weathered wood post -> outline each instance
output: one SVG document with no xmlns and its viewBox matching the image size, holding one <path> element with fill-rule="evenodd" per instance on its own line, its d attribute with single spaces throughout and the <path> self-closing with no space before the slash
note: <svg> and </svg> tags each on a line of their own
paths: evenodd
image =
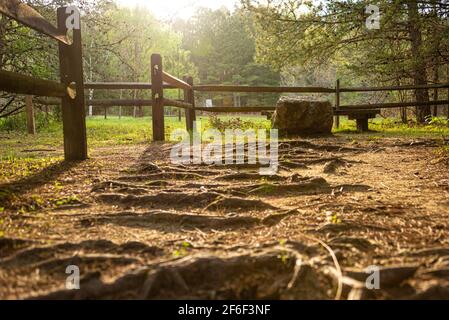
<svg viewBox="0 0 449 320">
<path fill-rule="evenodd" d="M 357 118 L 356 119 L 357 131 L 361 133 L 370 131 L 369 130 L 368 117 L 366 114 L 365 116 L 361 116 Z"/>
<path fill-rule="evenodd" d="M 153 54 L 151 57 L 151 70 L 152 92 L 152 112 L 153 134 L 153 141 L 165 141 L 164 114 L 164 107 L 163 84 L 163 74 L 162 57 L 158 54 Z"/>
<path fill-rule="evenodd" d="M 73 28 L 73 41 L 71 45 L 67 45 L 63 43 L 59 42 L 59 53 L 60 73 L 61 81 L 67 89 L 67 95 L 62 98 L 62 110 L 65 160 L 83 160 L 87 159 L 87 141 L 85 115 L 85 102 L 84 87 L 83 70 L 82 49 L 81 25 L 79 12 L 72 13 L 72 7 L 59 7 L 57 13 L 58 27 L 62 34 L 68 34 L 67 19 L 74 19 L 74 25 L 80 28 Z"/>
<path fill-rule="evenodd" d="M 447 80 L 449 83 L 449 64 L 447 67 Z M 447 118 L 449 121 L 449 103 L 447 106 Z M 447 98 L 449 101 L 449 87 L 447 90 Z"/>
<path fill-rule="evenodd" d="M 121 120 L 122 116 L 122 106 L 119 106 L 119 120 Z M 121 89 L 120 92 L 120 100 L 124 99 L 123 98 L 123 89 Z"/>
<path fill-rule="evenodd" d="M 35 119 L 34 114 L 33 97 L 28 95 L 28 96 L 25 97 L 26 108 L 27 130 L 28 134 L 35 135 L 36 133 Z"/>
<path fill-rule="evenodd" d="M 339 111 L 340 109 L 340 79 L 337 79 L 336 84 L 336 98 L 335 103 L 336 111 Z M 341 116 L 337 115 L 335 117 L 335 126 L 337 129 L 340 128 L 340 117 Z"/>
<path fill-rule="evenodd" d="M 193 109 L 187 109 L 185 110 L 186 120 L 186 128 L 188 132 L 193 132 L 194 126 L 194 121 L 196 121 L 196 117 L 195 110 Z M 192 105 L 194 109 L 195 106 L 194 92 L 193 88 L 188 90 L 184 90 L 184 101 Z M 193 87 L 193 78 L 187 76 L 182 79 L 191 86 Z"/>
<path fill-rule="evenodd" d="M 434 90 L 434 98 L 433 96 L 434 101 L 438 101 L 439 99 L 439 90 L 440 89 L 436 88 Z M 433 108 L 433 115 L 434 117 L 438 117 L 438 105 L 434 105 Z"/>
</svg>

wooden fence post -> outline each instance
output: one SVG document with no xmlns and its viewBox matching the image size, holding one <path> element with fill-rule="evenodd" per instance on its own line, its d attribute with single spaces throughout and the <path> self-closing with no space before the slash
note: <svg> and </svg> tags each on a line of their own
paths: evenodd
<svg viewBox="0 0 449 320">
<path fill-rule="evenodd" d="M 61 81 L 66 88 L 72 87 L 76 89 L 76 94 L 72 91 L 62 98 L 62 109 L 64 142 L 64 151 L 66 160 L 83 160 L 87 159 L 87 142 L 85 112 L 85 103 L 82 54 L 82 47 L 81 28 L 73 30 L 73 41 L 71 45 L 67 45 L 63 43 L 59 42 L 59 53 L 60 73 Z M 66 21 L 70 16 L 71 11 L 64 7 L 60 7 L 57 11 L 58 28 L 63 35 L 67 34 L 68 30 Z M 76 20 L 76 23 L 81 27 L 81 22 Z"/>
<path fill-rule="evenodd" d="M 26 106 L 27 124 L 27 128 L 28 134 L 35 135 L 36 133 L 35 119 L 34 114 L 33 97 L 31 96 L 26 96 L 25 99 Z"/>
<path fill-rule="evenodd" d="M 194 121 L 196 121 L 196 117 L 195 110 L 193 109 L 185 109 L 186 121 L 186 128 L 188 132 L 193 132 L 194 126 Z M 194 91 L 193 88 L 189 90 L 184 90 L 184 101 L 191 104 L 195 107 Z M 184 81 L 193 87 L 193 78 L 187 76 L 183 78 Z"/>
<path fill-rule="evenodd" d="M 434 95 L 433 99 L 434 101 L 438 101 L 439 99 L 439 92 L 438 88 L 435 88 L 434 91 Z M 439 106 L 435 105 L 433 107 L 433 115 L 434 117 L 438 117 L 438 107 Z"/>
<path fill-rule="evenodd" d="M 164 113 L 164 109 L 163 82 L 163 74 L 162 57 L 158 54 L 153 54 L 151 57 L 151 71 L 152 93 L 152 112 L 153 134 L 153 141 L 165 141 Z"/>
<path fill-rule="evenodd" d="M 341 80 L 337 79 L 336 84 L 336 97 L 335 106 L 337 111 L 341 110 L 340 109 L 340 81 Z M 338 114 L 335 118 L 335 126 L 337 129 L 340 128 L 340 117 Z"/>
<path fill-rule="evenodd" d="M 119 106 L 119 118 L 121 121 L 122 115 L 122 106 Z M 123 98 L 123 89 L 121 89 L 120 92 L 120 100 L 124 99 Z"/>
</svg>

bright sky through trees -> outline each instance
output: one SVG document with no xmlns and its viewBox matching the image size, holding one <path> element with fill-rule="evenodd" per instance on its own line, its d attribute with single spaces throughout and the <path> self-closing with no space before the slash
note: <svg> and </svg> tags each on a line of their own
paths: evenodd
<svg viewBox="0 0 449 320">
<path fill-rule="evenodd" d="M 222 7 L 225 7 L 229 9 L 233 9 L 238 0 L 161 0 L 115 0 L 121 5 L 132 7 L 138 5 L 147 7 L 159 18 L 166 19 L 170 19 L 178 17 L 186 19 L 191 17 L 195 12 L 198 7 L 205 7 L 213 9 L 218 9 Z"/>
</svg>

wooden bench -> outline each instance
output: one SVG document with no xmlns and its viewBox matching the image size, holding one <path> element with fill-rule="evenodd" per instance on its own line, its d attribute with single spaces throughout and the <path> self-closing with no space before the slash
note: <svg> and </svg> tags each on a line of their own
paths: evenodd
<svg viewBox="0 0 449 320">
<path fill-rule="evenodd" d="M 356 120 L 357 126 L 357 130 L 360 132 L 367 132 L 368 130 L 368 120 L 371 119 L 378 117 L 376 116 L 381 113 L 381 109 L 367 109 L 363 110 L 351 109 L 340 109 L 338 110 L 334 110 L 334 114 L 337 116 L 348 116 L 349 121 L 350 120 Z"/>
</svg>

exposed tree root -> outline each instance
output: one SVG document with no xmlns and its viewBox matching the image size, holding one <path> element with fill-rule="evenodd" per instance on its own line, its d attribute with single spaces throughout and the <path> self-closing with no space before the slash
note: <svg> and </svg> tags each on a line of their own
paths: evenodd
<svg viewBox="0 0 449 320">
<path fill-rule="evenodd" d="M 160 173 L 145 175 L 139 175 L 123 176 L 118 178 L 119 181 L 145 181 L 166 180 L 170 179 L 175 180 L 194 180 L 205 179 L 206 177 L 195 173 L 181 172 L 163 172 L 165 173 Z"/>
<path fill-rule="evenodd" d="M 102 194 L 98 196 L 99 200 L 106 203 L 115 204 L 124 206 L 143 207 L 150 207 L 154 205 L 173 207 L 173 206 L 180 207 L 198 207 L 202 208 L 222 195 L 212 192 L 193 193 L 175 192 L 162 192 L 154 195 L 139 196 L 116 194 Z"/>
<path fill-rule="evenodd" d="M 167 262 L 149 269 L 142 269 L 118 279 L 109 284 L 93 279 L 91 284 L 85 283 L 80 290 L 69 291 L 65 290 L 39 297 L 33 297 L 39 299 L 181 299 L 324 299 L 329 299 L 328 293 L 332 288 L 332 280 L 322 273 L 290 253 L 288 249 L 280 250 L 267 251 L 222 258 L 207 255 L 188 257 L 180 260 Z M 292 275 L 299 265 L 298 275 L 291 284 Z"/>
<path fill-rule="evenodd" d="M 140 189 L 146 187 L 143 185 L 138 185 L 127 183 L 116 181 L 103 181 L 105 182 L 98 183 L 93 186 L 91 192 L 103 192 L 120 188 L 136 188 Z"/>
<path fill-rule="evenodd" d="M 51 261 L 54 257 L 59 256 L 67 257 L 73 255 L 73 252 L 82 252 L 86 254 L 103 254 L 120 255 L 135 254 L 155 256 L 162 254 L 164 252 L 159 248 L 150 246 L 137 242 L 129 242 L 122 245 L 118 245 L 106 240 L 91 240 L 78 243 L 62 243 L 57 245 L 36 247 L 29 248 L 19 251 L 12 255 L 0 260 L 0 266 L 7 268 L 19 268 L 42 263 L 46 261 Z"/>
<path fill-rule="evenodd" d="M 15 252 L 21 249 L 34 244 L 34 242 L 20 239 L 4 238 L 0 238 L 0 259 L 9 255 L 13 252 Z"/>
<path fill-rule="evenodd" d="M 250 194 L 263 194 L 268 195 L 287 194 L 291 193 L 298 194 L 331 193 L 331 189 L 330 186 L 325 179 L 321 178 L 308 178 L 302 182 L 298 183 L 277 184 L 273 184 L 267 183 L 247 186 L 237 189 Z"/>
<path fill-rule="evenodd" d="M 262 222 L 260 219 L 249 217 L 243 217 L 239 216 L 235 217 L 229 217 L 202 215 L 184 214 L 168 212 L 150 212 L 143 214 L 127 213 L 108 215 L 95 219 L 95 223 L 108 224 L 116 224 L 122 226 L 138 228 L 151 228 L 160 225 L 167 228 L 177 228 L 209 230 L 216 230 L 237 229 L 254 227 Z"/>
<path fill-rule="evenodd" d="M 355 248 L 360 251 L 364 252 L 373 250 L 375 248 L 374 246 L 369 240 L 361 238 L 347 237 L 336 237 L 331 240 L 329 244 L 333 246 L 334 247 L 344 248 L 348 247 L 350 249 Z"/>
<path fill-rule="evenodd" d="M 344 167 L 348 167 L 348 163 L 345 161 L 340 159 L 338 160 L 333 160 L 327 163 L 326 164 L 323 169 L 323 172 L 326 174 L 335 174 L 339 168 Z"/>
<path fill-rule="evenodd" d="M 244 210 L 257 209 L 258 211 L 265 210 L 275 210 L 279 209 L 267 203 L 257 199 L 246 199 L 234 197 L 221 197 L 215 201 L 207 206 L 205 210 L 221 210 L 225 209 L 240 210 Z"/>
<path fill-rule="evenodd" d="M 262 179 L 270 181 L 285 181 L 287 178 L 283 176 L 277 175 L 266 176 L 262 176 L 258 173 L 253 173 L 239 172 L 241 173 L 237 173 L 219 176 L 214 179 L 217 180 L 229 181 L 242 180 L 260 180 Z"/>
</svg>

